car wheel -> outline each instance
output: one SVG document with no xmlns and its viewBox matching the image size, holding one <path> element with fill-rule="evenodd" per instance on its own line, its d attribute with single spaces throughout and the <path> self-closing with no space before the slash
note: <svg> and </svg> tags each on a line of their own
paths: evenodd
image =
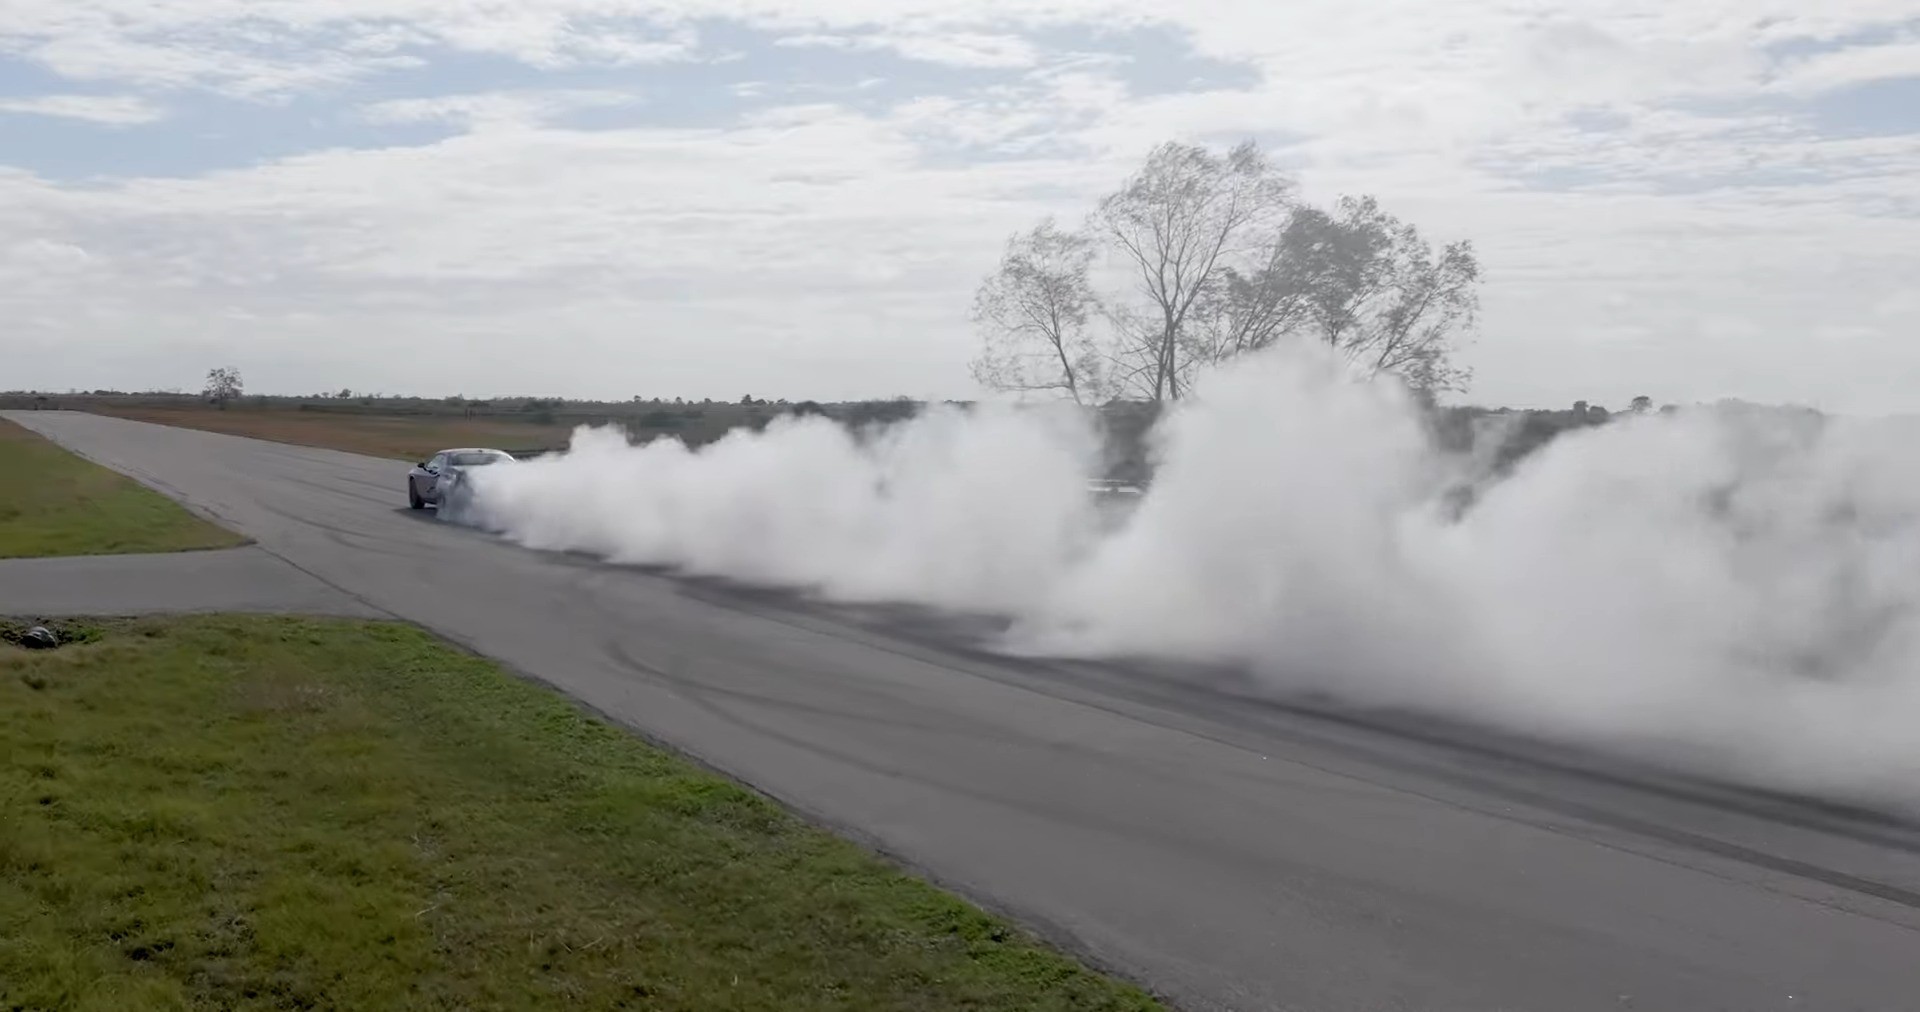
<svg viewBox="0 0 1920 1012">
<path fill-rule="evenodd" d="M 420 510 L 425 507 L 425 503 L 412 483 L 409 482 L 408 494 L 410 508 L 414 510 Z"/>
<path fill-rule="evenodd" d="M 459 522 L 469 502 L 469 495 L 463 484 L 458 484 L 444 494 L 438 508 L 441 516 L 445 519 L 452 521 Z"/>
</svg>

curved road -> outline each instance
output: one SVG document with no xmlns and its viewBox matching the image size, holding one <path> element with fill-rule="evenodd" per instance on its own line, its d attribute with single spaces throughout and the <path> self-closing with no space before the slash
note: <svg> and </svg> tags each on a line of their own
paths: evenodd
<svg viewBox="0 0 1920 1012">
<path fill-rule="evenodd" d="M 1194 1009 L 1511 1011 L 1920 1008 L 1920 832 L 1891 819 L 1695 783 L 1440 725 L 1265 702 L 1240 694 L 1230 675 L 1004 660 L 970 649 L 958 624 L 902 611 L 816 607 L 792 598 L 528 551 L 405 510 L 402 463 L 78 414 L 23 412 L 9 416 L 94 459 L 156 485 L 258 540 L 258 548 L 367 611 L 407 618 L 560 688 L 594 708 L 739 778 Z M 11 570 L 0 567 L 0 599 L 21 596 Z"/>
</svg>

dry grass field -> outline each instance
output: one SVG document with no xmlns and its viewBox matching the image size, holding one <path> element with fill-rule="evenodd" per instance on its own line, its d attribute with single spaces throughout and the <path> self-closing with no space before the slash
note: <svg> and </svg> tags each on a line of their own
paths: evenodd
<svg viewBox="0 0 1920 1012">
<path fill-rule="evenodd" d="M 143 407 L 103 405 L 89 408 L 95 412 L 134 420 L 411 461 L 421 460 L 444 448 L 458 446 L 489 446 L 511 451 L 564 448 L 573 426 L 555 423 L 543 424 L 488 418 L 465 418 L 457 416 L 321 413 L 281 410 Z"/>
</svg>

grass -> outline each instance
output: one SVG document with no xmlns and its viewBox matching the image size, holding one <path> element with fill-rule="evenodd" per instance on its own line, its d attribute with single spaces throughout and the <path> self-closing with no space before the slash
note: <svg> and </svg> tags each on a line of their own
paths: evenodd
<svg viewBox="0 0 1920 1012">
<path fill-rule="evenodd" d="M 75 645 L 38 653 L 0 644 L 0 948 L 0 1008 L 99 1010 L 195 1008 L 620 1008 L 674 1010 L 1145 1010 L 1159 1007 L 1141 992 L 1093 973 L 999 920 L 795 819 L 770 802 L 584 714 L 562 698 L 402 624 L 217 616 L 101 622 L 63 629 Z"/>
<path fill-rule="evenodd" d="M 0 558 L 177 551 L 231 547 L 245 540 L 191 513 L 178 504 L 124 476 L 70 454 L 58 446 L 11 422 L 0 421 Z"/>
<path fill-rule="evenodd" d="M 417 462 L 449 447 L 486 446 L 512 451 L 566 447 L 573 428 L 571 424 L 542 424 L 501 419 L 304 412 L 285 410 L 94 406 L 90 410 L 128 419 Z"/>
</svg>

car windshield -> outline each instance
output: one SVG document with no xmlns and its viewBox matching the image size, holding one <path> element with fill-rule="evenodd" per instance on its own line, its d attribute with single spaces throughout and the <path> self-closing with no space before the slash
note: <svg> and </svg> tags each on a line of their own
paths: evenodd
<svg viewBox="0 0 1920 1012">
<path fill-rule="evenodd" d="M 475 466 L 491 464 L 508 458 L 502 454 L 487 452 L 467 452 L 451 454 L 449 463 L 456 466 Z"/>
</svg>

